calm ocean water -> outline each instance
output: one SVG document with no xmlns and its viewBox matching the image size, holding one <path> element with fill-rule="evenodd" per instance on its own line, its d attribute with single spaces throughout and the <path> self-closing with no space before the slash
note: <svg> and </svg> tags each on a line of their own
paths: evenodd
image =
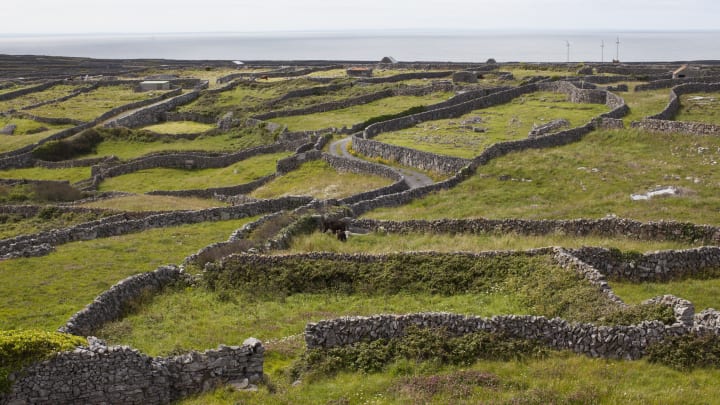
<svg viewBox="0 0 720 405">
<path fill-rule="evenodd" d="M 104 58 L 148 58 L 246 60 L 378 60 L 384 56 L 392 56 L 401 61 L 431 61 L 482 62 L 492 57 L 499 61 L 562 62 L 567 60 L 567 40 L 570 44 L 570 61 L 611 61 L 617 54 L 616 40 L 619 35 L 619 60 L 626 62 L 702 60 L 720 60 L 720 31 L 702 32 L 524 32 L 479 31 L 475 32 L 442 32 L 426 33 L 412 32 L 266 33 L 170 34 L 19 36 L 0 35 L 0 54 L 26 54 Z"/>
</svg>

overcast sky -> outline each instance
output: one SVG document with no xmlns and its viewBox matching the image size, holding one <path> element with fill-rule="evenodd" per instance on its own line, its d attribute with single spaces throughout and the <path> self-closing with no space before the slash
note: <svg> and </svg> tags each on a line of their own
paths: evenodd
<svg viewBox="0 0 720 405">
<path fill-rule="evenodd" d="M 0 34 L 99 33 L 243 32 L 369 30 L 404 29 L 480 29 L 623 30 L 678 30 L 719 29 L 720 0 L 489 0 L 252 0 L 172 0 L 0 0 Z"/>
</svg>

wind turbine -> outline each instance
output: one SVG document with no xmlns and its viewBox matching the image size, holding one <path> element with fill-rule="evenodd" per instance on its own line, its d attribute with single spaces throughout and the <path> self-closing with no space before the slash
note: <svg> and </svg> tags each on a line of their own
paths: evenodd
<svg viewBox="0 0 720 405">
<path fill-rule="evenodd" d="M 570 45 L 569 41 L 566 40 L 567 54 L 567 62 L 569 65 L 570 61 Z"/>
<path fill-rule="evenodd" d="M 605 45 L 604 44 L 604 40 L 602 40 L 601 43 L 600 48 L 601 46 L 601 63 L 604 63 L 604 49 Z"/>
<path fill-rule="evenodd" d="M 619 64 L 620 59 L 619 58 L 619 48 L 620 42 L 619 37 L 618 35 L 616 42 L 616 59 Z"/>
</svg>

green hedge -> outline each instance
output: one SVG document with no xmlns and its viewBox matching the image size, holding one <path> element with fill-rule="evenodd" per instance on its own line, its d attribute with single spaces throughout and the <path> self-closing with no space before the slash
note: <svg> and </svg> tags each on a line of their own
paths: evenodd
<svg viewBox="0 0 720 405">
<path fill-rule="evenodd" d="M 0 330 L 0 392 L 8 392 L 12 384 L 8 379 L 9 374 L 20 370 L 24 367 L 38 361 L 48 359 L 58 352 L 72 350 L 77 347 L 87 344 L 86 338 L 60 333 L 35 330 Z"/>
<path fill-rule="evenodd" d="M 79 155 L 89 153 L 94 151 L 96 146 L 103 140 L 102 135 L 94 128 L 82 132 L 69 138 L 61 140 L 47 142 L 35 148 L 32 152 L 34 158 L 47 161 L 59 161 L 71 159 Z"/>
<path fill-rule="evenodd" d="M 381 371 L 390 363 L 405 359 L 418 362 L 432 362 L 436 364 L 471 365 L 479 359 L 505 361 L 545 357 L 551 351 L 538 342 L 530 340 L 511 338 L 501 334 L 493 334 L 486 332 L 478 332 L 456 337 L 449 335 L 444 329 L 408 328 L 404 337 L 392 339 L 383 339 L 327 349 L 315 349 L 306 351 L 303 355 L 293 366 L 291 373 L 293 378 L 325 376 L 341 371 L 352 371 L 375 372 Z"/>
</svg>

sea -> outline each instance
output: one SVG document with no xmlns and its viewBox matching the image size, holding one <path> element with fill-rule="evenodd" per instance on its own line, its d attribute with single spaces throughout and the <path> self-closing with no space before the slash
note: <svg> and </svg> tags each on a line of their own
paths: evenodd
<svg viewBox="0 0 720 405">
<path fill-rule="evenodd" d="M 202 60 L 322 60 L 377 61 L 386 56 L 394 57 L 397 61 L 484 62 L 491 57 L 500 62 L 607 62 L 617 58 L 626 62 L 720 60 L 720 31 L 654 31 L 650 32 L 632 31 L 448 31 L 364 31 L 318 32 L 230 33 L 183 33 L 48 35 L 0 35 L 0 54 L 66 56 L 120 59 L 146 58 Z"/>
</svg>

